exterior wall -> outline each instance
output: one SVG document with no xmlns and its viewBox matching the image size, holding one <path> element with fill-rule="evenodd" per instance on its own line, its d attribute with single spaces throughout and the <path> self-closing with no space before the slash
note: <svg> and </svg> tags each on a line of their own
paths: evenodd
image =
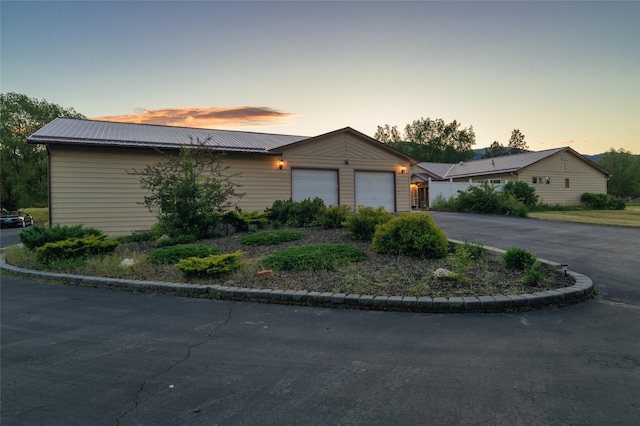
<svg viewBox="0 0 640 426">
<path fill-rule="evenodd" d="M 126 173 L 134 169 L 140 170 L 149 164 L 157 163 L 162 157 L 152 149 L 129 149 L 50 146 L 50 211 L 52 224 L 71 225 L 82 224 L 87 227 L 94 227 L 112 236 L 125 235 L 139 231 L 148 231 L 157 222 L 155 214 L 140 204 L 148 192 L 140 187 L 140 177 Z M 261 155 L 226 155 L 220 158 L 228 168 L 225 173 L 242 185 L 236 191 L 245 195 L 238 200 L 230 200 L 245 210 L 263 210 L 271 205 L 275 199 L 289 199 L 291 188 L 289 174 L 278 169 L 277 157 Z"/>
<path fill-rule="evenodd" d="M 49 153 L 50 183 L 50 206 L 51 224 L 72 225 L 82 224 L 87 227 L 93 227 L 113 236 L 130 234 L 131 232 L 149 230 L 156 221 L 154 215 L 145 207 L 138 203 L 142 202 L 146 191 L 140 188 L 139 177 L 128 174 L 126 170 L 141 169 L 147 164 L 154 164 L 159 157 L 152 150 L 91 148 L 79 147 L 50 146 Z"/>
<path fill-rule="evenodd" d="M 395 199 L 396 211 L 401 212 L 411 211 L 410 194 L 410 163 L 405 159 L 370 142 L 345 132 L 346 133 L 331 134 L 308 143 L 300 143 L 283 150 L 282 158 L 285 165 L 282 171 L 286 171 L 290 177 L 290 168 L 312 168 L 338 170 L 339 186 L 339 203 L 355 209 L 355 171 L 382 171 L 395 173 Z"/>
<path fill-rule="evenodd" d="M 112 236 L 125 235 L 135 232 L 148 231 L 156 221 L 156 216 L 141 204 L 146 193 L 140 186 L 139 176 L 131 175 L 126 172 L 135 169 L 139 170 L 160 160 L 160 155 L 151 149 L 118 148 L 110 147 L 79 147 L 50 145 L 49 150 L 50 184 L 50 212 L 52 224 L 71 225 L 82 224 L 87 227 L 94 227 Z M 223 164 L 228 167 L 226 173 L 241 185 L 236 191 L 245 194 L 240 198 L 232 201 L 245 211 L 262 211 L 273 204 L 274 200 L 291 198 L 291 168 L 317 168 L 338 170 L 340 203 L 355 208 L 355 171 L 395 171 L 396 211 L 410 211 L 410 181 L 409 164 L 405 159 L 351 135 L 341 134 L 293 146 L 283 152 L 283 169 L 279 168 L 280 157 L 268 155 L 228 154 L 222 157 Z M 349 158 L 349 164 L 345 164 L 345 158 Z M 402 173 L 402 165 L 406 171 Z"/>
<path fill-rule="evenodd" d="M 599 193 L 607 193 L 607 177 L 589 164 L 587 160 L 579 157 L 570 152 L 560 152 L 525 169 L 519 174 L 518 179 L 534 187 L 541 203 L 555 205 L 553 204 L 574 205 L 579 204 L 581 195 L 586 192 Z M 551 179 L 549 184 L 532 184 L 533 176 Z M 565 178 L 569 179 L 569 188 L 565 187 Z M 561 159 L 564 153 L 566 160 Z"/>
</svg>

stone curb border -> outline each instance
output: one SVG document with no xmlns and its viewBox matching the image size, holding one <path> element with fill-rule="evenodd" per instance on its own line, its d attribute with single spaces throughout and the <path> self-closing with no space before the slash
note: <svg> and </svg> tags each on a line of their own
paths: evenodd
<svg viewBox="0 0 640 426">
<path fill-rule="evenodd" d="M 92 287 L 164 294 L 186 297 L 208 298 L 212 299 L 325 307 L 430 313 L 492 313 L 535 310 L 579 303 L 592 297 L 594 289 L 592 280 L 587 276 L 571 271 L 566 272 L 575 281 L 573 286 L 529 294 L 513 295 L 492 295 L 473 297 L 449 297 L 379 296 L 338 293 L 244 288 L 215 285 L 202 285 L 166 282 L 143 281 L 78 275 L 30 270 L 13 266 L 6 263 L 4 255 L 0 255 L 0 269 L 21 277 L 60 283 Z M 560 264 L 543 259 L 538 259 L 545 267 L 559 271 Z M 485 246 L 485 250 L 489 256 L 501 256 L 504 250 Z M 464 242 L 450 239 L 451 244 L 461 244 Z"/>
</svg>

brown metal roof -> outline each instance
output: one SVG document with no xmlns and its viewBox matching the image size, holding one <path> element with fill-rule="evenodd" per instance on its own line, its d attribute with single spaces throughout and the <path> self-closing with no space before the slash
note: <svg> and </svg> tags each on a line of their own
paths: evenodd
<svg viewBox="0 0 640 426">
<path fill-rule="evenodd" d="M 570 151 L 582 160 L 606 175 L 611 177 L 611 173 L 596 164 L 569 147 L 564 147 L 535 152 L 530 152 L 504 156 L 450 164 L 440 163 L 419 163 L 418 166 L 429 173 L 438 176 L 442 179 L 452 179 L 479 176 L 518 172 L 522 169 L 560 152 Z"/>
<path fill-rule="evenodd" d="M 169 148 L 178 148 L 183 145 L 198 141 L 205 142 L 207 146 L 223 151 L 266 153 L 273 150 L 309 138 L 305 136 L 298 136 L 223 130 L 193 128 L 140 124 L 61 118 L 57 118 L 31 135 L 28 139 L 29 143 L 44 144 L 61 143 L 66 144 Z"/>
</svg>

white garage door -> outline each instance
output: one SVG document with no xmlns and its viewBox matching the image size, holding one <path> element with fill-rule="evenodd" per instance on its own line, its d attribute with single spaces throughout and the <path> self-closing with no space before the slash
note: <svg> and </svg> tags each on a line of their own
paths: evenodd
<svg viewBox="0 0 640 426">
<path fill-rule="evenodd" d="M 293 201 L 302 201 L 308 198 L 313 199 L 316 197 L 322 198 L 326 206 L 334 205 L 338 206 L 338 174 L 336 170 L 321 170 L 299 169 L 292 169 L 292 197 Z"/>
<path fill-rule="evenodd" d="M 355 172 L 356 206 L 378 207 L 382 206 L 386 211 L 391 212 L 395 211 L 395 193 L 394 172 Z"/>
</svg>

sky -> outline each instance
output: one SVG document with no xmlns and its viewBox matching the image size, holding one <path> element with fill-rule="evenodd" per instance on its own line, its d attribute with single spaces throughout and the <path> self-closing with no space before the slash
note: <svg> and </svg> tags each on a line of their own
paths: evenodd
<svg viewBox="0 0 640 426">
<path fill-rule="evenodd" d="M 568 146 L 583 154 L 598 154 L 612 148 L 640 152 L 640 2 L 524 1 L 377 2 L 303 1 L 272 2 L 160 1 L 0 1 L 0 92 L 15 92 L 54 103 L 96 119 L 312 136 L 349 126 L 372 137 L 380 125 L 396 126 L 401 132 L 406 125 L 421 118 L 456 120 L 462 128 L 473 126 L 478 149 L 497 141 L 506 146 L 514 128 L 523 133 L 530 150 L 540 150 Z"/>
</svg>

